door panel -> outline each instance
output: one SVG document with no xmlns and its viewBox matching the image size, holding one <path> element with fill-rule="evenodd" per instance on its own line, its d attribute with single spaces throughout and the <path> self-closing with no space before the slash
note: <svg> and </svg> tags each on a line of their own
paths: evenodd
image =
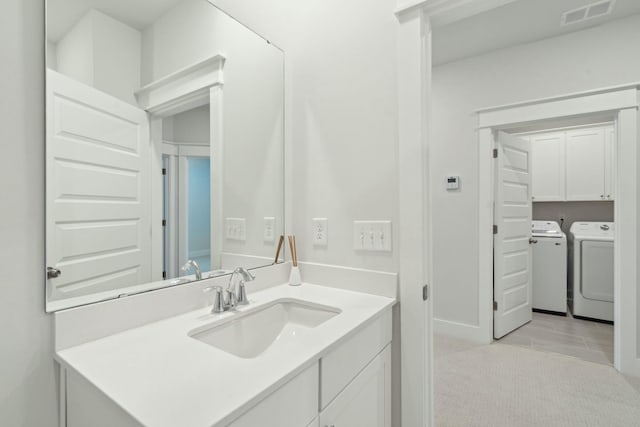
<svg viewBox="0 0 640 427">
<path fill-rule="evenodd" d="M 531 320 L 532 316 L 531 297 L 531 252 L 529 240 L 531 229 L 531 158 L 529 141 L 500 132 L 497 140 L 498 154 L 496 166 L 495 210 L 494 214 L 498 232 L 494 235 L 494 299 L 496 306 L 494 313 L 494 337 L 499 338 Z"/>
<path fill-rule="evenodd" d="M 47 234 L 46 251 L 47 265 L 62 270 L 62 276 L 48 280 L 49 301 L 123 288 L 150 281 L 150 238 L 149 131 L 147 115 L 140 109 L 53 71 L 48 69 L 47 82 L 47 154 L 46 158 L 47 194 Z"/>
<path fill-rule="evenodd" d="M 614 247 L 612 242 L 592 241 L 581 241 L 581 281 L 580 285 L 583 298 L 599 301 L 614 302 Z"/>
</svg>

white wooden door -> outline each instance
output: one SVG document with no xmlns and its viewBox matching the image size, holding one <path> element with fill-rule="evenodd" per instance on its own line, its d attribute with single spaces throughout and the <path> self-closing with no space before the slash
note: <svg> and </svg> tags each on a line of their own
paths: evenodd
<svg viewBox="0 0 640 427">
<path fill-rule="evenodd" d="M 320 414 L 320 427 L 391 427 L 391 361 L 390 344 L 355 377 L 349 384 Z"/>
<path fill-rule="evenodd" d="M 497 231 L 494 235 L 494 337 L 499 338 L 530 321 L 532 317 L 531 258 L 530 242 L 532 213 L 530 176 L 531 165 L 530 142 L 499 131 L 497 143 L 495 206 L 494 214 Z"/>
<path fill-rule="evenodd" d="M 532 188 L 532 201 L 565 201 L 565 132 L 556 132 L 531 136 L 532 164 L 531 174 Z"/>
<path fill-rule="evenodd" d="M 570 131 L 566 132 L 567 180 L 566 184 L 568 201 L 587 201 L 604 200 L 606 195 L 605 188 L 605 141 L 603 128 L 591 128 Z"/>
<path fill-rule="evenodd" d="M 47 280 L 49 301 L 100 293 L 103 297 L 116 296 L 118 289 L 150 281 L 150 233 L 149 126 L 146 112 L 111 96 L 69 78 L 49 69 L 47 75 L 46 193 L 46 254 L 47 266 L 58 268 L 63 273 L 57 278 Z"/>
</svg>

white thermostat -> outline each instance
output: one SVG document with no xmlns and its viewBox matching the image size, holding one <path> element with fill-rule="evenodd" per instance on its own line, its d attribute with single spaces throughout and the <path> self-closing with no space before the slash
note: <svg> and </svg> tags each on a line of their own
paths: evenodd
<svg viewBox="0 0 640 427">
<path fill-rule="evenodd" d="M 458 190 L 460 187 L 460 177 L 458 176 L 448 176 L 446 179 L 446 186 L 447 190 Z"/>
</svg>

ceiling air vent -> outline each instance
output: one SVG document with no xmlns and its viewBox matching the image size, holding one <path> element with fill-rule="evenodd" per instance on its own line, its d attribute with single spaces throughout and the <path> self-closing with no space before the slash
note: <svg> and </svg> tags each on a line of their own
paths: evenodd
<svg viewBox="0 0 640 427">
<path fill-rule="evenodd" d="M 611 14 L 616 0 L 603 0 L 605 1 L 600 1 L 575 9 L 563 13 L 561 19 L 561 25 L 563 26 L 577 23 Z"/>
</svg>

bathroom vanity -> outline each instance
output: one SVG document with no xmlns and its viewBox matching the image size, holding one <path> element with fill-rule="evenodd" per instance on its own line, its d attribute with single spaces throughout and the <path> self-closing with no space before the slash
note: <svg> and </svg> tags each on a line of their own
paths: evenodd
<svg viewBox="0 0 640 427">
<path fill-rule="evenodd" d="M 70 427 L 105 426 L 181 426 L 192 427 L 231 426 L 235 427 L 254 426 L 302 427 L 307 426 L 391 426 L 391 354 L 393 298 L 304 283 L 300 288 L 282 284 L 249 294 L 250 304 L 225 313 L 211 314 L 209 306 L 59 350 L 55 356 L 61 367 L 63 425 Z"/>
</svg>

